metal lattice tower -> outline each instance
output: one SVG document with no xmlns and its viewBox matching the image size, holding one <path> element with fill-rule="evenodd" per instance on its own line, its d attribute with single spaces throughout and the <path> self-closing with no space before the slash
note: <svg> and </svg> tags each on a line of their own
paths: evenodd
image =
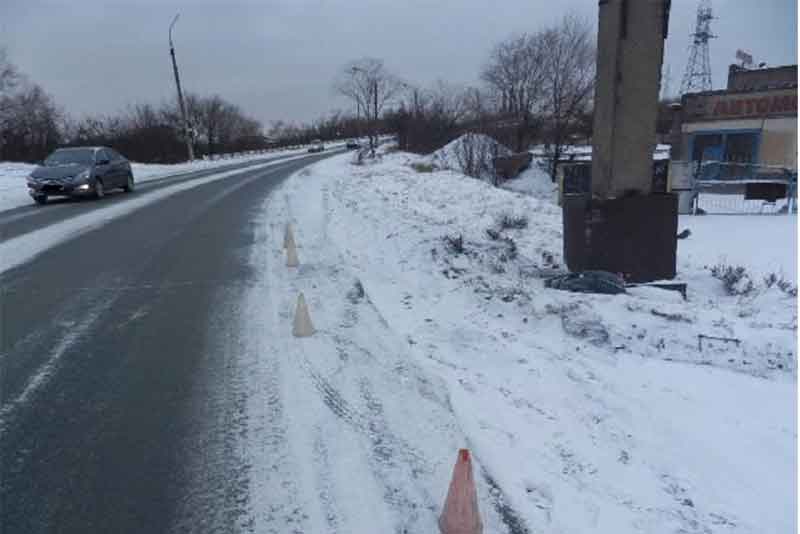
<svg viewBox="0 0 800 534">
<path fill-rule="evenodd" d="M 709 40 L 716 37 L 711 33 L 710 26 L 713 16 L 711 4 L 711 0 L 700 0 L 697 10 L 697 14 L 695 31 L 692 35 L 693 41 L 689 48 L 689 59 L 681 85 L 681 94 L 712 90 L 712 82 L 709 45 Z"/>
</svg>

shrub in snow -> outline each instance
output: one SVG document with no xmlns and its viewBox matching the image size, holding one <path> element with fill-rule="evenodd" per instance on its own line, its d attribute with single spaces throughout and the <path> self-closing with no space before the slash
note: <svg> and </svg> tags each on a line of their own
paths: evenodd
<svg viewBox="0 0 800 534">
<path fill-rule="evenodd" d="M 519 215 L 507 213 L 502 213 L 498 219 L 498 224 L 501 229 L 524 229 L 528 227 L 529 221 L 528 217 L 524 215 Z"/>
<path fill-rule="evenodd" d="M 744 266 L 733 266 L 721 263 L 712 267 L 711 272 L 712 276 L 722 281 L 726 293 L 731 296 L 747 296 L 753 293 L 756 287 L 750 275 Z"/>
<path fill-rule="evenodd" d="M 487 229 L 486 228 L 486 233 L 489 238 L 490 239 L 494 241 L 500 240 L 501 236 L 501 235 L 499 231 L 492 227 L 491 227 Z"/>
<path fill-rule="evenodd" d="M 429 163 L 419 162 L 410 164 L 412 169 L 419 173 L 433 173 L 436 169 L 433 164 Z"/>
<path fill-rule="evenodd" d="M 475 133 L 467 133 L 432 154 L 432 162 L 440 168 L 453 170 L 474 178 L 489 181 L 496 185 L 496 177 L 493 164 L 493 158 L 500 156 L 506 156 L 511 154 L 510 150 L 487 135 Z"/>
<path fill-rule="evenodd" d="M 782 276 L 775 273 L 771 273 L 764 278 L 764 284 L 766 288 L 776 287 L 781 291 L 792 297 L 796 297 L 798 293 L 797 287 L 793 285 Z"/>
<path fill-rule="evenodd" d="M 505 263 L 510 260 L 513 261 L 518 257 L 518 250 L 516 242 L 510 237 L 505 237 L 501 240 L 507 247 L 506 251 L 502 252 L 499 257 L 500 261 Z"/>
<path fill-rule="evenodd" d="M 347 292 L 346 297 L 351 303 L 356 304 L 363 300 L 365 296 L 365 291 L 363 286 L 360 280 L 356 279 L 353 287 Z"/>
<path fill-rule="evenodd" d="M 457 235 L 447 235 L 443 238 L 448 251 L 454 254 L 461 254 L 465 253 L 463 236 L 461 233 Z"/>
</svg>

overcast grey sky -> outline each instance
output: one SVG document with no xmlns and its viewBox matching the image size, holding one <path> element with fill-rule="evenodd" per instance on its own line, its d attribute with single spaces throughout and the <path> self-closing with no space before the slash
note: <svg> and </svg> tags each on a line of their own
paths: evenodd
<svg viewBox="0 0 800 534">
<path fill-rule="evenodd" d="M 94 112 L 110 113 L 136 102 L 155 102 L 174 97 L 174 87 L 168 53 L 167 28 L 174 13 L 181 12 L 174 36 L 184 89 L 203 94 L 220 93 L 266 124 L 275 119 L 307 121 L 347 104 L 334 95 L 330 86 L 338 70 L 346 61 L 368 55 L 384 59 L 388 68 L 409 82 L 426 85 L 439 78 L 458 83 L 476 83 L 478 73 L 493 43 L 513 32 L 534 31 L 572 11 L 597 24 L 597 0 L 73 0 L 0 0 L 0 44 L 7 46 L 11 59 L 33 80 L 44 86 L 68 112 L 76 116 Z M 757 60 L 773 65 L 797 63 L 797 0 L 713 0 L 717 19 L 711 28 L 719 37 L 710 43 L 715 88 L 722 87 L 737 47 L 750 51 Z M 697 0 L 673 0 L 666 61 L 670 66 L 672 91 L 677 92 L 685 65 Z"/>
</svg>

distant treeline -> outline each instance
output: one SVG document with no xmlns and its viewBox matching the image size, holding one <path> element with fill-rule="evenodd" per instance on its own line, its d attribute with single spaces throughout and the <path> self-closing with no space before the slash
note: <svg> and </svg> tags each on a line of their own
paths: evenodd
<svg viewBox="0 0 800 534">
<path fill-rule="evenodd" d="M 172 163 L 186 160 L 188 155 L 179 107 L 176 102 L 134 104 L 115 114 L 76 119 L 69 116 L 41 86 L 22 75 L 6 55 L 4 49 L 0 49 L 0 160 L 34 162 L 44 159 L 54 148 L 62 146 L 101 145 L 115 148 L 132 160 L 141 162 Z M 261 123 L 248 115 L 238 106 L 217 95 L 205 96 L 189 93 L 184 97 L 188 118 L 193 131 L 193 144 L 196 157 L 304 144 L 316 139 L 328 140 L 355 136 L 367 128 L 360 121 L 337 113 L 309 124 L 273 123 L 266 134 Z"/>
</svg>

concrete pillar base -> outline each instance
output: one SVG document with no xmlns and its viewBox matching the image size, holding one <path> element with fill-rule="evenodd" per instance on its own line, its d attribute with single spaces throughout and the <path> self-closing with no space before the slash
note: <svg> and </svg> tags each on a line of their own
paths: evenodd
<svg viewBox="0 0 800 534">
<path fill-rule="evenodd" d="M 563 204 L 564 254 L 567 265 L 571 271 L 600 270 L 623 274 L 626 281 L 640 283 L 674 278 L 676 274 L 678 200 L 675 194 L 655 193 L 601 201 L 591 200 L 590 195 L 565 195 Z"/>
</svg>

